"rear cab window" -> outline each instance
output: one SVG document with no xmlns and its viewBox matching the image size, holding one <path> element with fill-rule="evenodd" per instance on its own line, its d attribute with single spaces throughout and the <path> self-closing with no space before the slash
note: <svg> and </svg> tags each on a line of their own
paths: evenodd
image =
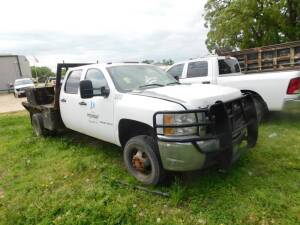
<svg viewBox="0 0 300 225">
<path fill-rule="evenodd" d="M 67 78 L 64 89 L 65 93 L 72 94 L 77 94 L 79 89 L 79 85 L 82 73 L 82 70 L 75 70 L 70 72 Z"/>
<path fill-rule="evenodd" d="M 208 76 L 208 62 L 206 61 L 198 61 L 196 62 L 191 62 L 188 64 L 187 73 L 187 78 L 202 77 Z"/>
<path fill-rule="evenodd" d="M 185 64 L 179 64 L 177 65 L 176 65 L 170 68 L 167 72 L 168 73 L 174 77 L 175 78 L 181 78 L 183 73 L 184 65 Z"/>
<path fill-rule="evenodd" d="M 235 75 L 235 74 L 240 72 L 240 69 L 238 61 L 235 59 L 230 58 L 226 59 L 219 59 L 218 61 L 219 71 L 219 75 L 222 76 Z"/>
</svg>

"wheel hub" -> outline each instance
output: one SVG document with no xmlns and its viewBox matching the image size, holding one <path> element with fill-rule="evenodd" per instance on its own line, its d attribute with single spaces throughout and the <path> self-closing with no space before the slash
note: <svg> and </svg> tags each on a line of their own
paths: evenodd
<svg viewBox="0 0 300 225">
<path fill-rule="evenodd" d="M 146 168 L 147 168 L 149 164 L 149 160 L 148 160 L 147 156 L 140 151 L 139 151 L 133 156 L 132 160 L 132 164 L 133 166 L 136 170 L 141 172 L 144 173 L 146 172 Z"/>
</svg>

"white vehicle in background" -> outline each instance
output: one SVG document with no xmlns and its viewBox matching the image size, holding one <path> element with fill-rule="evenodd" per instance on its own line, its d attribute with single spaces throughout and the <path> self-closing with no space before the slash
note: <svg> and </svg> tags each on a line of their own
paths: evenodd
<svg viewBox="0 0 300 225">
<path fill-rule="evenodd" d="M 300 109 L 300 71 L 284 71 L 249 74 L 244 74 L 240 72 L 240 67 L 237 59 L 233 57 L 211 56 L 208 57 L 200 58 L 176 63 L 166 71 L 174 77 L 180 80 L 181 83 L 191 83 L 214 84 L 237 88 L 244 92 L 249 92 L 253 94 L 258 114 L 259 122 L 268 111 L 278 111 L 296 109 Z"/>
<path fill-rule="evenodd" d="M 22 96 L 25 96 L 25 93 L 26 89 L 33 88 L 35 87 L 33 80 L 29 78 L 25 78 L 23 79 L 16 79 L 14 83 L 14 96 L 18 98 Z"/>
</svg>

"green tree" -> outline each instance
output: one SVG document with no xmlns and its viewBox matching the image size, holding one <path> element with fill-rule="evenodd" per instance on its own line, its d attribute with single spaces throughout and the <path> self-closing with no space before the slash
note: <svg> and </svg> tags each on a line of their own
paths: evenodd
<svg viewBox="0 0 300 225">
<path fill-rule="evenodd" d="M 55 75 L 55 73 L 51 71 L 51 69 L 47 67 L 43 66 L 44 67 L 40 67 L 32 66 L 31 69 L 32 75 L 34 78 L 38 78 L 38 79 L 42 77 L 56 76 Z"/>
<path fill-rule="evenodd" d="M 241 49 L 261 46 L 266 45 L 298 40 L 300 39 L 300 1 L 296 0 L 208 0 L 205 6 L 205 19 L 206 21 L 205 26 L 209 28 L 206 43 L 207 46 L 210 51 L 221 48 L 230 49 Z"/>
<path fill-rule="evenodd" d="M 167 65 L 173 65 L 174 63 L 175 62 L 171 59 L 165 60 L 167 59 L 163 59 L 162 62 L 162 64 Z"/>
<path fill-rule="evenodd" d="M 147 60 L 143 60 L 142 63 L 150 64 L 154 63 L 154 60 L 145 59 Z"/>
</svg>

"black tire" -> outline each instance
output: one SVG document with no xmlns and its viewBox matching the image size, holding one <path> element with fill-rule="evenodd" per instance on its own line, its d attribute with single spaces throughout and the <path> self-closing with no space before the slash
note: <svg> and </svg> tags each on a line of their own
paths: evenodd
<svg viewBox="0 0 300 225">
<path fill-rule="evenodd" d="M 38 136 L 47 136 L 48 134 L 47 130 L 44 128 L 42 115 L 40 113 L 36 113 L 32 115 L 32 119 L 31 120 L 33 130 L 37 137 Z"/>
<path fill-rule="evenodd" d="M 123 154 L 125 164 L 129 173 L 133 175 L 136 179 L 147 185 L 155 185 L 163 182 L 166 174 L 166 172 L 163 168 L 161 162 L 158 149 L 158 145 L 152 137 L 147 135 L 140 135 L 132 138 L 126 143 Z"/>
<path fill-rule="evenodd" d="M 253 96 L 254 103 L 256 108 L 258 123 L 261 123 L 263 120 L 265 116 L 267 111 L 266 108 L 265 104 L 261 98 L 257 96 Z"/>
</svg>

